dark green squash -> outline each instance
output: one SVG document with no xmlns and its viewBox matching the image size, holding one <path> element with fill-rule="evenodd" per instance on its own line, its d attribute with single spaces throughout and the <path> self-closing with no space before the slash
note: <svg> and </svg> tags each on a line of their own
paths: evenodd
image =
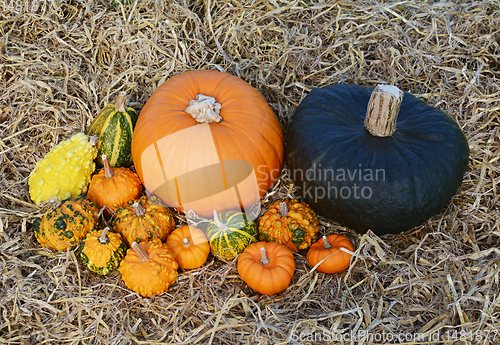
<svg viewBox="0 0 500 345">
<path fill-rule="evenodd" d="M 365 232 L 369 229 L 378 234 L 403 232 L 417 226 L 442 211 L 459 188 L 468 165 L 469 149 L 467 139 L 456 121 L 444 112 L 428 105 L 410 94 L 405 93 L 397 117 L 395 131 L 385 136 L 374 135 L 365 128 L 365 119 L 370 98 L 374 89 L 353 85 L 333 85 L 320 89 L 316 89 L 306 96 L 294 113 L 287 135 L 285 154 L 288 168 L 300 195 L 321 215 L 359 232 Z M 390 132 L 395 129 L 390 124 L 384 128 Z"/>
</svg>

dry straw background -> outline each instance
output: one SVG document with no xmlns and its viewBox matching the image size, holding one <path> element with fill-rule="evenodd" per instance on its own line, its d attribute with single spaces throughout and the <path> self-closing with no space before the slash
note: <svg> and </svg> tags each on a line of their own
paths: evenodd
<svg viewBox="0 0 500 345">
<path fill-rule="evenodd" d="M 0 187 L 0 344 L 237 344 L 337 343 L 343 333 L 347 344 L 351 334 L 358 335 L 357 343 L 412 343 L 416 335 L 428 335 L 424 343 L 499 343 L 500 303 L 499 286 L 500 252 L 499 204 L 500 24 L 499 1 L 358 1 L 217 0 L 137 1 L 127 6 L 113 7 L 105 0 L 0 0 Z M 77 132 L 86 130 L 100 109 L 124 90 L 129 93 L 129 104 L 139 110 L 161 82 L 186 70 L 214 69 L 237 75 L 260 91 L 286 129 L 297 105 L 311 89 L 337 83 L 354 83 L 367 86 L 388 82 L 451 114 L 462 127 L 470 143 L 470 163 L 461 189 L 443 212 L 416 229 L 401 234 L 378 237 L 372 234 L 359 235 L 321 217 L 321 234 L 342 233 L 354 241 L 358 253 L 351 268 L 342 274 L 326 275 L 311 270 L 302 253 L 295 256 L 297 269 L 290 287 L 280 295 L 259 296 L 239 279 L 235 263 L 224 264 L 210 257 L 206 265 L 197 270 L 181 272 L 178 280 L 166 294 L 149 299 L 139 297 L 125 287 L 118 272 L 106 277 L 96 276 L 82 265 L 78 249 L 57 253 L 40 248 L 31 231 L 32 221 L 47 209 L 33 205 L 27 191 L 27 178 L 35 165 L 55 144 Z M 291 181 L 284 175 L 263 203 L 263 207 L 285 195 Z"/>
</svg>

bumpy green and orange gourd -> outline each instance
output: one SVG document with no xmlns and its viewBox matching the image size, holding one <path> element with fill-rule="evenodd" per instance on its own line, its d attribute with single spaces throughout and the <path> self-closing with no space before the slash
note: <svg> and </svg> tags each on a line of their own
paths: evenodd
<svg viewBox="0 0 500 345">
<path fill-rule="evenodd" d="M 28 179 L 30 198 L 38 205 L 50 198 L 55 197 L 61 200 L 72 198 L 86 193 L 91 176 L 95 169 L 95 165 L 94 160 L 97 155 L 97 137 L 90 137 L 81 132 L 74 135 L 70 138 L 59 143 L 53 149 L 47 153 L 43 159 L 37 162 L 34 170 Z"/>
<path fill-rule="evenodd" d="M 92 231 L 87 234 L 80 244 L 82 263 L 88 267 L 92 271 L 101 275 L 105 275 L 111 273 L 119 267 L 120 263 L 126 255 L 127 247 L 123 242 L 120 234 L 109 231 L 110 227 L 107 227 L 102 230 L 97 229 Z"/>
<path fill-rule="evenodd" d="M 291 200 L 277 201 L 271 205 L 266 213 L 259 219 L 259 236 L 260 240 L 268 242 L 273 241 L 284 244 L 293 251 L 296 251 L 309 248 L 317 239 L 317 234 L 320 229 L 318 217 L 308 204 L 299 202 L 296 198 Z"/>
<path fill-rule="evenodd" d="M 130 247 L 135 242 L 139 242 L 150 241 L 157 238 L 163 242 L 175 227 L 175 221 L 173 215 L 164 207 L 150 203 L 146 196 L 142 196 L 139 200 L 131 200 L 123 206 L 116 210 L 116 217 L 112 225 L 116 231 L 122 234 L 124 242 Z"/>
<path fill-rule="evenodd" d="M 33 229 L 36 238 L 42 247 L 48 248 L 59 251 L 74 247 L 83 239 L 88 232 L 94 230 L 98 224 L 98 214 L 99 210 L 93 202 L 81 196 L 73 199 L 66 199 L 59 204 L 52 199 L 52 205 L 53 209 L 46 214 L 34 220 Z"/>
</svg>

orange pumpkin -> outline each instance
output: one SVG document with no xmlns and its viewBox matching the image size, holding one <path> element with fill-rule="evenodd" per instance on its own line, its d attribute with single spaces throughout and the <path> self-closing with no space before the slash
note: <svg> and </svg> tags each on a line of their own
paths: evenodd
<svg viewBox="0 0 500 345">
<path fill-rule="evenodd" d="M 197 268 L 203 265 L 206 261 L 210 252 L 210 245 L 203 231 L 192 226 L 185 225 L 176 229 L 167 237 L 166 244 L 169 246 L 173 253 L 174 258 L 181 268 L 186 269 L 190 269 Z"/>
<path fill-rule="evenodd" d="M 119 270 L 126 286 L 135 292 L 145 297 L 151 297 L 154 295 L 159 295 L 168 290 L 169 286 L 173 284 L 178 276 L 178 265 L 173 258 L 170 248 L 156 238 L 148 242 L 143 242 L 139 244 L 134 242 L 119 266 Z"/>
<path fill-rule="evenodd" d="M 231 209 L 247 209 L 260 200 L 278 178 L 284 161 L 284 136 L 279 122 L 270 107 L 258 91 L 238 77 L 216 71 L 201 70 L 182 73 L 164 82 L 151 96 L 141 111 L 132 140 L 132 155 L 136 170 L 146 189 L 160 198 L 169 206 L 180 205 L 183 210 L 191 209 L 200 216 L 211 217 L 213 210 L 220 212 Z"/>
<path fill-rule="evenodd" d="M 87 198 L 98 204 L 99 209 L 106 205 L 114 211 L 129 201 L 140 197 L 142 190 L 142 185 L 137 175 L 129 169 L 124 167 L 112 168 L 109 162 L 107 155 L 102 155 L 102 159 L 104 163 L 104 168 L 97 174 L 93 176 L 88 189 Z"/>
<path fill-rule="evenodd" d="M 324 259 L 327 258 L 324 262 L 319 265 L 316 269 L 318 271 L 330 274 L 340 272 L 348 268 L 350 264 L 350 260 L 352 255 L 340 249 L 344 248 L 353 253 L 354 248 L 349 239 L 341 235 L 332 234 L 327 237 L 323 236 L 320 240 L 311 246 L 307 254 L 307 259 L 311 266 L 314 266 Z"/>
<path fill-rule="evenodd" d="M 249 245 L 238 258 L 238 272 L 241 278 L 253 289 L 262 294 L 269 295 L 279 293 L 288 287 L 291 282 L 295 268 L 295 264 L 292 251 L 284 245 L 276 242 L 265 242 L 261 241 Z"/>
</svg>

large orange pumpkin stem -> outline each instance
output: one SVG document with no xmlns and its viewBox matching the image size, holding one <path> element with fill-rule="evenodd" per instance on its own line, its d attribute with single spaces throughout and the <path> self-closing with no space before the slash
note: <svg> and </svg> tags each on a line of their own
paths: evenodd
<svg viewBox="0 0 500 345">
<path fill-rule="evenodd" d="M 115 110 L 119 112 L 124 112 L 126 111 L 125 102 L 126 97 L 126 93 L 125 91 L 121 91 L 115 102 Z"/>
<path fill-rule="evenodd" d="M 270 264 L 269 263 L 270 261 L 266 254 L 265 248 L 263 247 L 262 246 L 260 250 L 261 252 L 261 257 L 260 262 L 264 265 Z"/>
<path fill-rule="evenodd" d="M 109 231 L 109 227 L 105 227 L 102 232 L 98 239 L 101 244 L 106 244 L 108 240 L 107 233 Z"/>
<path fill-rule="evenodd" d="M 114 174 L 108 159 L 107 155 L 102 155 L 103 164 L 104 166 L 105 178 L 110 178 L 114 176 Z"/>
<path fill-rule="evenodd" d="M 148 261 L 149 260 L 149 256 L 147 252 L 142 249 L 138 243 L 134 241 L 131 246 L 141 261 L 143 263 Z"/>
<path fill-rule="evenodd" d="M 288 212 L 289 212 L 287 205 L 285 202 L 281 202 L 279 205 L 279 211 L 278 211 L 281 216 L 284 217 L 288 216 Z"/>
<path fill-rule="evenodd" d="M 378 85 L 373 91 L 367 107 L 367 111 L 364 124 L 366 128 L 372 135 L 382 137 L 390 136 L 396 131 L 396 122 L 401 104 L 403 100 L 404 92 L 395 86 L 387 85 Z"/>
<path fill-rule="evenodd" d="M 216 102 L 215 98 L 201 94 L 198 94 L 194 100 L 189 100 L 189 105 L 184 111 L 189 114 L 199 123 L 205 123 L 220 122 L 224 119 L 220 116 L 221 104 Z"/>
<path fill-rule="evenodd" d="M 216 210 L 213 211 L 214 218 L 214 222 L 215 222 L 217 226 L 220 231 L 226 231 L 230 228 L 227 225 L 227 224 L 222 223 L 219 218 L 217 214 Z"/>
<path fill-rule="evenodd" d="M 322 237 L 324 248 L 324 249 L 328 249 L 332 248 L 331 244 L 328 242 L 327 237 L 323 235 Z"/>
<path fill-rule="evenodd" d="M 191 243 L 188 238 L 184 238 L 183 241 L 183 246 L 187 248 L 188 247 L 192 244 Z"/>
<path fill-rule="evenodd" d="M 132 206 L 133 206 L 134 211 L 135 215 L 139 217 L 144 215 L 146 213 L 146 209 L 138 202 L 134 202 Z"/>
</svg>

